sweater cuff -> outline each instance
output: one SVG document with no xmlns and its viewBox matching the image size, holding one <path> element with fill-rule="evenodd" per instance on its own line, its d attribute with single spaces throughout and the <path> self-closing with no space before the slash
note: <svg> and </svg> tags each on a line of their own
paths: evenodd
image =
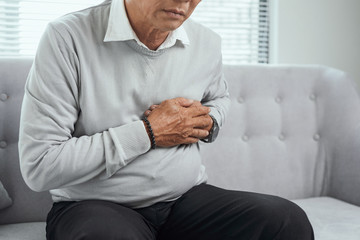
<svg viewBox="0 0 360 240">
<path fill-rule="evenodd" d="M 219 112 L 215 107 L 211 107 L 210 109 L 211 109 L 210 113 L 208 114 L 215 118 L 220 128 L 222 125 L 221 116 Z"/>
<path fill-rule="evenodd" d="M 115 159 L 107 159 L 106 164 L 107 176 L 109 177 L 113 175 L 117 171 L 121 168 L 125 166 L 129 163 L 135 158 L 145 153 L 150 149 L 151 145 L 146 129 L 143 123 L 144 122 L 140 120 L 118 127 L 109 129 L 109 132 L 113 141 L 116 150 L 119 157 Z"/>
</svg>

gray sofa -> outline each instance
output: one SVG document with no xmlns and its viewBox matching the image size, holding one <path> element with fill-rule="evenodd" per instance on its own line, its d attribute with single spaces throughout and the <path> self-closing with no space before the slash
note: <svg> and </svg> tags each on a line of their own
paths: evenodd
<svg viewBox="0 0 360 240">
<path fill-rule="evenodd" d="M 317 240 L 360 240 L 360 99 L 354 83 L 341 71 L 321 66 L 289 66 L 255 65 L 253 66 L 224 66 L 229 85 L 232 101 L 232 107 L 225 126 L 222 130 L 217 141 L 211 144 L 201 144 L 202 153 L 209 177 L 209 183 L 226 188 L 275 194 L 293 200 L 306 211 L 314 227 Z M 0 211 L 0 240 L 38 240 L 45 239 L 45 217 L 51 206 L 51 200 L 48 193 L 34 193 L 27 187 L 22 179 L 19 169 L 17 145 L 20 109 L 26 77 L 32 63 L 32 59 L 0 59 L 0 179 L 12 201 L 12 205 Z"/>
</svg>

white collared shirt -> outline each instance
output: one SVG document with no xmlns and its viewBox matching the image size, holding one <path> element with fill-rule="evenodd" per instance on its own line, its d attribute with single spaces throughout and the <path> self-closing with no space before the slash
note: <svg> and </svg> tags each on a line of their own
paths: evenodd
<svg viewBox="0 0 360 240">
<path fill-rule="evenodd" d="M 126 13 L 125 4 L 124 0 L 112 0 L 109 18 L 108 25 L 105 37 L 103 42 L 117 41 L 121 41 L 134 40 L 141 46 L 145 48 L 150 49 L 146 45 L 141 42 L 132 28 Z M 169 48 L 175 45 L 176 41 L 179 40 L 185 45 L 189 45 L 190 43 L 188 36 L 183 26 L 181 26 L 170 33 L 164 42 L 159 46 L 158 50 Z"/>
</svg>

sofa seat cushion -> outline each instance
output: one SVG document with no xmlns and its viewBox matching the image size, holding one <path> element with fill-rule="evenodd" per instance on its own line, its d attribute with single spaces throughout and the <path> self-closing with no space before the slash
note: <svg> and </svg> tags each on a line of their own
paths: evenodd
<svg viewBox="0 0 360 240">
<path fill-rule="evenodd" d="M 329 197 L 320 197 L 318 198 L 314 198 L 295 200 L 293 201 L 305 210 L 313 226 L 315 234 L 315 239 L 320 240 L 337 240 L 341 239 L 352 240 L 360 240 L 360 207 Z"/>
<path fill-rule="evenodd" d="M 29 223 L 22 223 L 12 224 L 0 225 L 0 239 L 3 240 L 46 240 L 46 234 L 45 230 L 46 224 L 45 222 L 31 222 Z"/>
</svg>

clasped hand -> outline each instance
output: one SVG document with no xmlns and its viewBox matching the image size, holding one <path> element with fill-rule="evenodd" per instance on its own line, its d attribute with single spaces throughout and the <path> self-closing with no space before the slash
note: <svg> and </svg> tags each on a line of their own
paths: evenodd
<svg viewBox="0 0 360 240">
<path fill-rule="evenodd" d="M 165 100 L 159 105 L 152 105 L 144 114 L 148 119 L 151 125 L 155 139 L 156 145 L 160 147 L 170 147 L 182 144 L 190 144 L 198 142 L 199 140 L 207 137 L 211 128 L 212 128 L 213 122 L 212 118 L 209 116 L 210 108 L 202 105 L 199 101 L 183 98 L 173 98 L 175 99 Z"/>
</svg>

